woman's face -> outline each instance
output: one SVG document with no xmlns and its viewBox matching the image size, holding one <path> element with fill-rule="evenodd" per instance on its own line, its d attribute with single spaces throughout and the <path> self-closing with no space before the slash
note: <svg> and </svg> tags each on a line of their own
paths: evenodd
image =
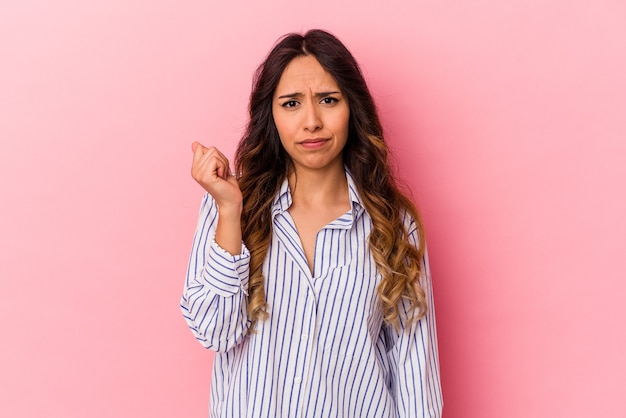
<svg viewBox="0 0 626 418">
<path fill-rule="evenodd" d="M 326 170 L 339 168 L 343 171 L 342 151 L 347 141 L 350 110 L 347 99 L 342 93 L 336 81 L 319 63 L 314 56 L 297 56 L 286 67 L 275 90 L 273 100 L 273 117 L 283 146 L 293 162 L 297 172 L 305 170 Z"/>
</svg>

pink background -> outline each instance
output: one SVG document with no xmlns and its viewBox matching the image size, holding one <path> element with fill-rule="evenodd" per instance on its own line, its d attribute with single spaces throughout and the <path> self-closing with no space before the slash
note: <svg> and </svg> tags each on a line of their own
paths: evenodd
<svg viewBox="0 0 626 418">
<path fill-rule="evenodd" d="M 242 129 L 252 73 L 279 34 L 317 27 L 330 29 L 348 45 L 362 65 L 379 106 L 401 174 L 413 191 L 427 224 L 439 327 L 441 370 L 447 418 L 524 417 L 626 417 L 626 293 L 624 260 L 626 253 L 626 4 L 622 0 L 386 1 L 249 2 L 112 0 L 105 2 L 23 0 L 3 3 L 0 12 L 0 332 L 0 417 L 206 417 L 211 356 L 192 338 L 179 311 L 178 304 L 202 191 L 189 176 L 192 140 L 218 145 L 231 156 Z"/>
</svg>

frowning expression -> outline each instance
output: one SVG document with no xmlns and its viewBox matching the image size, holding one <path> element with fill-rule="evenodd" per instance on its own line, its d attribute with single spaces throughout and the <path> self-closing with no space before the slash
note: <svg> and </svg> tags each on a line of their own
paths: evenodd
<svg viewBox="0 0 626 418">
<path fill-rule="evenodd" d="M 343 169 L 342 152 L 347 141 L 350 111 L 348 101 L 335 80 L 319 63 L 315 57 L 307 55 L 294 58 L 285 68 L 275 91 L 273 99 L 273 117 L 283 146 L 293 162 L 296 170 L 314 170 Z"/>
</svg>

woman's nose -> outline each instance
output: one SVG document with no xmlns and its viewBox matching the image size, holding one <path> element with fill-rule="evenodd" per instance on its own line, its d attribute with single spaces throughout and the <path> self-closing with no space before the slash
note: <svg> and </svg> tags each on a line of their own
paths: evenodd
<svg viewBox="0 0 626 418">
<path fill-rule="evenodd" d="M 304 129 L 310 132 L 314 132 L 322 127 L 322 122 L 321 118 L 320 111 L 312 99 L 307 105 L 305 111 Z"/>
</svg>

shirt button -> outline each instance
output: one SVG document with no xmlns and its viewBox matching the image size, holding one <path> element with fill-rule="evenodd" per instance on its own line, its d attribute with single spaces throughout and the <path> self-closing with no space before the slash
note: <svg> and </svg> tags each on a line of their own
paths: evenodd
<svg viewBox="0 0 626 418">
<path fill-rule="evenodd" d="M 303 334 L 301 337 L 302 342 L 303 341 L 307 341 L 308 337 L 308 335 L 307 334 Z"/>
<path fill-rule="evenodd" d="M 302 377 L 297 376 L 299 377 L 295 377 L 294 382 L 296 384 L 300 384 L 302 379 L 300 378 Z"/>
</svg>

